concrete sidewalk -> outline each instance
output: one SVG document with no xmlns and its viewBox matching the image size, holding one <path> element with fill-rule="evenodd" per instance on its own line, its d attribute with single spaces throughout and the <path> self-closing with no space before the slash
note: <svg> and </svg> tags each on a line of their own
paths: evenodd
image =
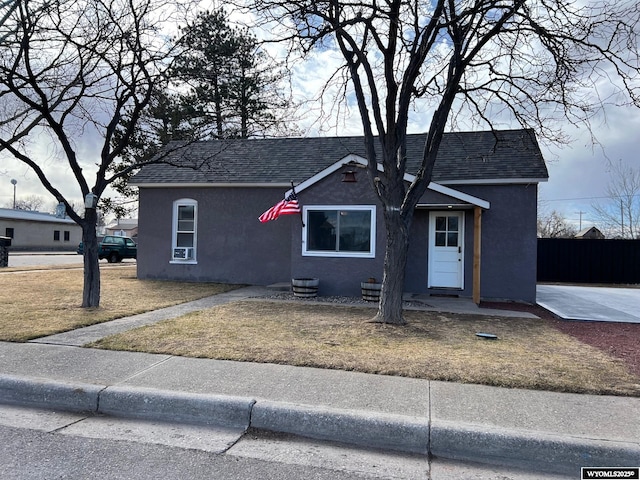
<svg viewBox="0 0 640 480">
<path fill-rule="evenodd" d="M 430 381 L 416 379 L 270 364 L 256 364 L 82 348 L 74 346 L 92 338 L 172 316 L 219 302 L 250 296 L 259 290 L 246 289 L 142 316 L 130 317 L 130 322 L 112 322 L 74 339 L 57 336 L 22 344 L 0 342 L 0 403 L 13 404 L 124 417 L 240 429 L 255 428 L 350 444 L 453 459 L 522 467 L 557 472 L 579 478 L 580 466 L 640 466 L 640 398 L 566 394 Z M 476 313 L 488 312 L 473 306 L 467 306 Z M 443 310 L 446 304 L 424 307 Z M 466 308 L 463 302 L 449 307 Z"/>
<path fill-rule="evenodd" d="M 510 389 L 268 364 L 257 364 L 175 357 L 163 355 L 107 351 L 55 345 L 0 343 L 0 403 L 4 403 L 153 420 L 246 429 L 250 427 L 361 446 L 395 450 L 452 459 L 531 468 L 578 476 L 580 466 L 640 466 L 640 399 L 632 398 L 568 394 Z"/>
</svg>

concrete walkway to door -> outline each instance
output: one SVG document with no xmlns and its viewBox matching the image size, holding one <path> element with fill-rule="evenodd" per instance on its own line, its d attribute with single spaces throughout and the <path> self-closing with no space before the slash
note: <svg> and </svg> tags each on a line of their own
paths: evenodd
<svg viewBox="0 0 640 480">
<path fill-rule="evenodd" d="M 587 287 L 583 286 L 557 285 L 537 285 L 537 303 L 541 306 L 566 320 L 579 320 L 636 323 L 640 323 L 640 288 Z"/>
</svg>

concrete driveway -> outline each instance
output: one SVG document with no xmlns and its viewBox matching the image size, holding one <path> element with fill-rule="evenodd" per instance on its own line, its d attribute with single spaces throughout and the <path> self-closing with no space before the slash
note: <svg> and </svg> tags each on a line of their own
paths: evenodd
<svg viewBox="0 0 640 480">
<path fill-rule="evenodd" d="M 537 285 L 537 303 L 565 320 L 580 320 L 636 323 L 640 323 L 640 288 L 627 288 L 593 287 L 561 285 Z"/>
</svg>

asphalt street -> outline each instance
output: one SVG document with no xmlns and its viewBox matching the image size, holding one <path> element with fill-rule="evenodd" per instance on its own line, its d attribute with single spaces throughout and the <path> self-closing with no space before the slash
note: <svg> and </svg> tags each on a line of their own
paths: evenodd
<svg viewBox="0 0 640 480">
<path fill-rule="evenodd" d="M 83 257 L 75 252 L 9 252 L 9 256 L 8 267 L 42 266 L 63 265 L 77 265 L 81 267 L 83 263 Z M 125 259 L 122 263 L 134 264 L 137 262 L 133 259 Z M 105 259 L 99 263 L 107 263 Z"/>
<path fill-rule="evenodd" d="M 473 479 L 480 480 L 528 480 L 573 478 L 519 469 L 452 461 L 383 451 L 360 449 L 348 446 L 304 439 L 288 435 L 251 432 L 234 432 L 181 424 L 166 424 L 32 409 L 15 406 L 0 405 L 0 435 L 3 439 L 3 447 L 0 451 L 0 477 L 4 480 L 84 479 L 88 478 L 154 480 L 158 478 L 182 480 L 240 479 L 281 480 L 370 480 L 389 479 L 420 480 Z"/>
<path fill-rule="evenodd" d="M 0 342 L 0 396 L 6 405 L 0 407 L 0 433 L 13 444 L 0 454 L 0 478 L 87 478 L 96 474 L 103 478 L 158 478 L 158 463 L 173 461 L 172 448 L 187 466 L 165 469 L 169 478 L 232 478 L 315 478 L 494 479 L 573 478 L 530 472 L 541 469 L 568 474 L 579 472 L 579 466 L 611 464 L 637 466 L 640 403 L 634 398 L 610 397 L 521 390 L 265 364 L 251 364 L 82 348 L 89 336 L 113 334 L 112 329 L 131 328 L 204 307 L 207 302 L 224 303 L 241 296 L 255 297 L 257 287 L 248 287 L 230 293 L 21 344 Z M 518 312 L 490 311 L 462 299 L 430 299 L 426 307 L 438 311 L 462 311 L 488 315 L 503 314 L 514 315 Z M 79 255 L 14 255 L 23 261 L 77 262 Z M 209 470 L 188 470 L 189 456 L 195 451 L 210 455 Z M 92 450 L 84 450 L 80 439 L 86 439 Z M 144 469 L 146 456 L 156 461 Z M 493 465 L 460 463 L 460 459 Z M 127 455 L 143 460 L 133 465 Z M 391 445 L 395 453 L 370 448 L 386 449 Z M 227 469 L 241 463 L 240 470 Z"/>
</svg>

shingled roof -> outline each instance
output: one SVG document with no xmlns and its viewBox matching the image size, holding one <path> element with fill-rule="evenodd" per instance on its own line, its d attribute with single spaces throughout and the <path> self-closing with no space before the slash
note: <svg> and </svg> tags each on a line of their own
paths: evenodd
<svg viewBox="0 0 640 480">
<path fill-rule="evenodd" d="M 171 151 L 165 158 L 165 162 L 146 166 L 132 178 L 131 184 L 141 186 L 149 185 L 246 184 L 259 185 L 300 183 L 351 154 L 365 158 L 363 137 L 350 137 L 281 138 L 261 139 L 241 139 L 197 142 L 178 148 L 181 144 L 173 143 L 168 147 Z M 479 181 L 516 182 L 543 180 L 549 178 L 546 166 L 534 134 L 532 130 L 493 131 L 445 133 L 434 169 L 432 181 L 451 184 Z M 407 141 L 408 173 L 415 173 L 420 163 L 427 134 L 411 134 Z"/>
</svg>

